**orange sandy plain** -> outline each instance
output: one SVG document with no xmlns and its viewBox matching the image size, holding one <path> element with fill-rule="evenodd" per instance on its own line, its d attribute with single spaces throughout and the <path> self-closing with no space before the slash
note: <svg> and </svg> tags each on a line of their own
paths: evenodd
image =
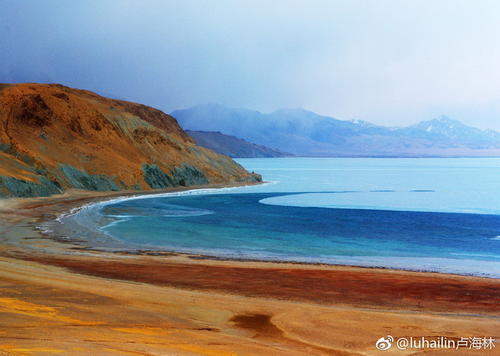
<svg viewBox="0 0 500 356">
<path fill-rule="evenodd" d="M 31 199 L 15 199 L 0 201 L 0 211 L 2 244 L 0 248 L 0 355 L 226 355 L 372 355 L 449 354 L 500 355 L 500 343 L 494 350 L 399 350 L 377 351 L 374 342 L 382 336 L 407 337 L 445 337 L 456 340 L 462 337 L 493 337 L 500 341 L 500 281 L 495 279 L 353 267 L 238 261 L 226 261 L 182 254 L 156 253 L 130 254 L 93 251 L 74 244 L 58 242 L 40 234 L 34 227 L 36 223 L 78 205 L 110 195 L 74 191 L 60 196 Z"/>
</svg>

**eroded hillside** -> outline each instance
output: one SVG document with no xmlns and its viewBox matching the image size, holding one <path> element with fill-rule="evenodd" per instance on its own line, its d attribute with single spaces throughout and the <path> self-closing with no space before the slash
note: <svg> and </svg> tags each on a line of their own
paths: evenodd
<svg viewBox="0 0 500 356">
<path fill-rule="evenodd" d="M 111 190 L 145 190 L 213 183 L 249 182 L 259 180 L 260 176 L 248 172 L 230 158 L 198 146 L 193 141 L 179 126 L 174 118 L 156 109 L 139 104 L 105 98 L 89 91 L 79 90 L 55 84 L 2 84 L 0 90 L 0 196 L 41 196 L 59 193 L 70 188 L 104 191 Z"/>
</svg>

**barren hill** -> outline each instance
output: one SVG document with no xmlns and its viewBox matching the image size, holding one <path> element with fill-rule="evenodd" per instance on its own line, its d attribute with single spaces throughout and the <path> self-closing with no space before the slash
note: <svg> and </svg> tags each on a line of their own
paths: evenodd
<svg viewBox="0 0 500 356">
<path fill-rule="evenodd" d="M 0 196 L 40 196 L 58 193 L 70 188 L 105 191 L 126 189 L 143 190 L 214 183 L 229 183 L 260 180 L 260 176 L 249 173 L 229 158 L 197 145 L 180 127 L 174 118 L 156 109 L 139 104 L 105 98 L 89 91 L 75 89 L 55 84 L 0 84 Z"/>
</svg>

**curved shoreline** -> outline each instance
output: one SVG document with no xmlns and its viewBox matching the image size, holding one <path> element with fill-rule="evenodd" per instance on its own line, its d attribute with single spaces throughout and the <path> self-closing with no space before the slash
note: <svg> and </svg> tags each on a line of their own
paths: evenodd
<svg viewBox="0 0 500 356">
<path fill-rule="evenodd" d="M 44 239 L 49 239 L 58 244 L 57 250 L 39 250 L 39 252 L 51 254 L 65 252 L 65 254 L 81 254 L 82 250 L 98 254 L 102 253 L 102 257 L 117 256 L 136 256 L 175 255 L 192 260 L 220 262 L 249 263 L 255 263 L 267 265 L 287 265 L 300 267 L 339 268 L 351 268 L 365 270 L 395 271 L 393 272 L 454 276 L 461 278 L 500 279 L 484 276 L 450 273 L 434 271 L 416 270 L 378 266 L 368 266 L 344 264 L 334 264 L 318 262 L 310 262 L 279 260 L 268 260 L 208 255 L 196 253 L 172 251 L 156 248 L 136 250 L 132 249 L 116 250 L 106 250 L 82 245 L 82 241 L 77 239 L 55 236 L 48 232 L 42 232 L 39 226 L 45 222 L 56 220 L 61 216 L 73 213 L 87 206 L 105 203 L 111 204 L 115 201 L 154 198 L 160 196 L 167 196 L 184 192 L 200 192 L 202 195 L 204 190 L 233 189 L 255 185 L 251 183 L 243 183 L 231 185 L 216 185 L 196 187 L 179 187 L 157 192 L 146 191 L 146 192 L 127 191 L 115 192 L 95 192 L 72 190 L 65 194 L 38 198 L 16 198 L 3 200 L 4 206 L 0 206 L 0 215 L 4 210 L 21 209 L 30 213 L 13 214 L 24 218 L 28 216 L 33 219 L 27 227 L 36 234 L 42 234 Z M 29 243 L 22 243 L 21 248 L 29 247 Z M 41 212 L 35 211 L 41 208 Z"/>
<path fill-rule="evenodd" d="M 500 279 L 425 271 L 415 271 L 393 268 L 282 261 L 268 261 L 219 257 L 154 249 L 133 251 L 107 251 L 86 246 L 77 240 L 45 236 L 42 250 L 33 245 L 33 238 L 23 242 L 13 254 L 17 259 L 62 267 L 77 273 L 119 280 L 142 282 L 164 286 L 221 292 L 242 295 L 294 300 L 321 304 L 330 302 L 367 307 L 381 308 L 388 307 L 419 310 L 423 300 L 427 301 L 429 311 L 476 314 L 482 310 L 489 314 L 500 313 L 500 303 L 494 302 L 500 299 Z M 25 206 L 25 210 L 42 209 L 33 215 L 38 222 L 47 217 L 47 213 L 66 213 L 83 205 L 128 198 L 122 195 L 109 199 L 113 193 L 96 195 L 85 193 L 83 198 L 62 198 L 62 203 L 57 201 L 61 197 L 42 199 L 45 203 Z M 467 295 L 457 295 L 441 288 L 446 285 L 453 290 L 467 285 Z M 393 295 L 405 295 L 406 304 L 393 303 Z M 340 288 L 353 294 L 348 299 L 344 293 L 340 299 L 335 289 Z M 320 280 L 322 288 L 315 291 Z M 475 305 L 470 303 L 471 298 L 475 299 Z M 283 292 L 281 283 L 287 286 Z M 357 288 L 358 282 L 362 285 L 361 289 Z M 200 282 L 200 272 L 204 275 Z M 141 195 L 133 194 L 140 199 Z M 443 308 L 442 300 L 446 301 Z"/>
<path fill-rule="evenodd" d="M 101 230 L 103 226 L 85 226 L 74 218 L 80 215 L 87 211 L 90 211 L 125 201 L 188 195 L 210 194 L 222 191 L 235 189 L 253 185 L 254 184 L 240 184 L 236 185 L 224 185 L 207 187 L 205 186 L 197 187 L 173 188 L 166 191 L 140 193 L 128 195 L 118 195 L 117 197 L 105 198 L 80 205 L 71 208 L 67 211 L 62 212 L 54 219 L 47 219 L 40 222 L 36 227 L 50 237 L 54 237 L 54 234 L 66 237 L 68 242 L 75 238 L 80 242 L 87 241 L 87 248 L 110 252 L 114 252 L 144 250 L 144 246 L 136 245 L 122 242 L 120 239 Z M 106 238 L 104 242 L 99 245 L 97 237 L 102 236 Z M 150 250 L 166 251 L 166 250 L 152 246 Z M 87 235 L 83 241 L 83 236 L 73 236 L 79 234 Z M 91 225 L 96 221 L 85 221 Z M 68 227 L 64 225 L 69 223 L 73 224 Z"/>
<path fill-rule="evenodd" d="M 36 351 L 47 347 L 71 354 L 75 354 L 74 346 L 79 346 L 84 354 L 118 354 L 124 350 L 146 353 L 225 355 L 239 354 L 284 355 L 331 354 L 348 355 L 373 354 L 374 342 L 391 328 L 391 335 L 442 335 L 454 338 L 461 336 L 495 336 L 500 327 L 500 280 L 435 273 L 401 271 L 388 269 L 287 263 L 222 260 L 195 255 L 147 252 L 140 254 L 94 251 L 70 242 L 61 243 L 44 237 L 33 228 L 36 223 L 82 204 L 109 198 L 114 194 L 93 194 L 86 192 L 73 192 L 64 196 L 4 202 L 0 207 L 4 243 L 0 244 L 0 293 L 0 317 L 0 330 L 4 344 L 0 345 L 0 351 L 12 351 L 16 347 Z M 9 244 L 9 239 L 17 239 L 16 244 Z"/>
<path fill-rule="evenodd" d="M 263 254 L 259 256 L 254 254 L 220 249 L 180 248 L 123 242 L 117 237 L 101 231 L 99 226 L 92 225 L 95 219 L 82 221 L 87 225 L 81 224 L 71 217 L 82 213 L 82 210 L 100 209 L 104 206 L 110 205 L 130 200 L 138 200 L 154 198 L 214 194 L 242 187 L 223 186 L 215 188 L 199 188 L 178 190 L 166 192 L 138 194 L 103 199 L 72 208 L 68 211 L 62 213 L 54 220 L 44 221 L 41 225 L 47 227 L 50 223 L 54 229 L 53 221 L 62 223 L 62 219 L 68 219 L 74 224 L 79 224 L 75 228 L 82 228 L 81 235 L 86 234 L 85 240 L 77 239 L 80 243 L 86 242 L 87 250 L 101 251 L 111 253 L 127 253 L 131 255 L 156 254 L 178 254 L 200 259 L 207 259 L 246 262 L 281 263 L 328 266 L 342 266 L 429 273 L 448 274 L 496 279 L 500 279 L 500 262 L 490 261 L 484 262 L 487 267 L 481 267 L 483 261 L 471 259 L 457 259 L 441 257 L 411 257 L 367 256 L 348 256 L 306 257 Z M 60 233 L 67 235 L 76 234 L 74 225 L 70 225 L 66 231 Z M 53 236 L 55 231 L 48 231 L 47 236 Z M 68 235 L 68 242 L 72 241 L 72 237 Z"/>
</svg>

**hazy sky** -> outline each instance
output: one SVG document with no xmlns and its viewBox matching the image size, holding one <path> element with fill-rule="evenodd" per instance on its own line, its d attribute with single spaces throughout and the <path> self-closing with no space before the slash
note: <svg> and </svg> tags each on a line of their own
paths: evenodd
<svg viewBox="0 0 500 356">
<path fill-rule="evenodd" d="M 342 119 L 362 119 L 385 125 L 406 125 L 444 114 L 475 126 L 500 130 L 500 1 L 471 0 L 367 1 L 220 0 L 202 1 L 95 0 L 75 1 L 0 0 L 0 82 L 57 82 L 155 106 L 167 112 L 201 103 L 216 102 L 230 106 L 245 107 L 267 112 L 286 107 L 300 107 Z"/>
</svg>

